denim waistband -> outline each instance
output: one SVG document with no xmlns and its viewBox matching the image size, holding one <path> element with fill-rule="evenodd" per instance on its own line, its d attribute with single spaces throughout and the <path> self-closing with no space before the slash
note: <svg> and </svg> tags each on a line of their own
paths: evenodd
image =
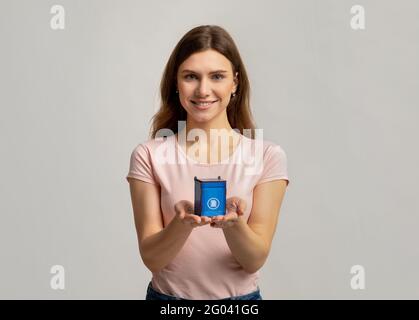
<svg viewBox="0 0 419 320">
<path fill-rule="evenodd" d="M 157 291 L 152 287 L 152 283 L 150 282 L 148 286 L 147 291 L 146 300 L 188 300 L 190 299 L 186 299 L 169 295 L 164 294 Z M 259 287 L 258 286 L 257 290 L 248 294 L 237 296 L 233 296 L 226 298 L 217 300 L 262 300 Z"/>
</svg>

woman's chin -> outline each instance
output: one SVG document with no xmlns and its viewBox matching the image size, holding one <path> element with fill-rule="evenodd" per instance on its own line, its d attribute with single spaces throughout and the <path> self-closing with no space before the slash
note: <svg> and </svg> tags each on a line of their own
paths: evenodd
<svg viewBox="0 0 419 320">
<path fill-rule="evenodd" d="M 210 121 L 213 117 L 209 115 L 195 115 L 194 114 L 193 119 L 196 123 L 204 123 Z"/>
<path fill-rule="evenodd" d="M 216 110 L 206 110 L 205 112 L 192 110 L 189 112 L 189 116 L 192 118 L 194 122 L 201 123 L 212 121 L 215 118 L 223 111 L 221 110 L 217 110 L 219 112 L 215 112 Z"/>
<path fill-rule="evenodd" d="M 214 115 L 215 114 L 211 111 L 213 110 L 207 110 L 204 112 L 201 111 L 201 110 L 192 109 L 189 113 L 192 117 L 194 120 L 199 121 L 206 120 L 213 117 Z"/>
</svg>

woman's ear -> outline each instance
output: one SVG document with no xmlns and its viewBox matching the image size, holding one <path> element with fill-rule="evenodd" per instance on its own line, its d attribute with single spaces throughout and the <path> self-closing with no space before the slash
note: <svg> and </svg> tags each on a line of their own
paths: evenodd
<svg viewBox="0 0 419 320">
<path fill-rule="evenodd" d="M 235 86 L 234 87 L 234 92 L 236 92 L 238 84 L 238 72 L 236 72 L 234 79 Z"/>
</svg>

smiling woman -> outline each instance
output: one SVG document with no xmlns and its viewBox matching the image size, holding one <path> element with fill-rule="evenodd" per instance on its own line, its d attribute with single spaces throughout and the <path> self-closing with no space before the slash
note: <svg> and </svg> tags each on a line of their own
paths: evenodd
<svg viewBox="0 0 419 320">
<path fill-rule="evenodd" d="M 129 172 L 126 178 L 130 184 L 131 196 L 141 258 L 153 275 L 147 291 L 146 300 L 216 299 L 243 300 L 262 300 L 258 286 L 259 270 L 267 259 L 279 214 L 281 204 L 288 182 L 286 154 L 280 146 L 268 141 L 254 140 L 255 127 L 249 104 L 249 83 L 244 65 L 232 37 L 220 26 L 199 26 L 186 33 L 173 50 L 165 69 L 161 84 L 161 108 L 153 118 L 151 139 L 138 145 L 132 152 Z M 222 176 L 226 184 L 225 214 L 209 217 L 194 211 L 194 177 L 212 178 Z M 200 143 L 212 136 L 211 131 L 220 131 L 233 140 L 233 145 L 217 146 L 218 141 L 204 141 L 211 159 L 214 152 L 217 160 L 223 158 L 223 162 L 195 162 L 189 155 L 188 149 L 194 150 L 196 141 L 181 142 L 181 137 L 191 137 L 197 130 Z M 161 163 L 162 146 L 167 150 L 183 150 L 184 159 L 178 163 Z M 252 150 L 258 150 L 262 164 L 259 170 L 248 171 L 247 164 L 239 159 L 251 159 Z M 186 120 L 186 125 L 178 131 L 178 124 Z M 225 159 L 220 154 L 230 154 Z M 160 139 L 162 135 L 167 136 L 165 140 Z"/>
<path fill-rule="evenodd" d="M 246 70 L 236 45 L 230 35 L 222 28 L 218 26 L 199 26 L 186 33 L 178 43 L 170 56 L 163 74 L 161 85 L 161 103 L 160 110 L 154 115 L 151 131 L 151 137 L 156 137 L 157 132 L 163 128 L 171 129 L 174 133 L 178 133 L 178 121 L 187 120 L 187 128 L 199 127 L 207 131 L 210 127 L 215 128 L 237 128 L 242 134 L 244 129 L 248 129 L 249 134 L 254 137 L 255 122 L 249 104 L 249 82 Z M 204 104 L 209 102 L 213 103 L 210 108 Z M 203 105 L 199 105 L 202 101 Z"/>
<path fill-rule="evenodd" d="M 233 67 L 227 58 L 215 50 L 207 50 L 193 54 L 180 65 L 177 77 L 177 84 L 180 102 L 190 116 L 190 123 L 193 127 L 195 122 L 207 122 L 212 119 L 212 127 L 228 127 L 228 120 L 223 112 L 227 107 L 232 97 L 237 89 L 237 82 L 238 71 L 233 77 Z M 198 111 L 209 111 L 204 113 Z M 217 67 L 221 69 L 216 70 Z"/>
</svg>

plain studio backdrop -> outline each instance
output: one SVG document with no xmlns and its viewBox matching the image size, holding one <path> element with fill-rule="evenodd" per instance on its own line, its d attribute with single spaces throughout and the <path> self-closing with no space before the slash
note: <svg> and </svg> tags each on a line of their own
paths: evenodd
<svg viewBox="0 0 419 320">
<path fill-rule="evenodd" d="M 130 154 L 137 144 L 148 139 L 150 119 L 158 107 L 159 84 L 165 64 L 176 43 L 191 28 L 205 23 L 223 26 L 234 38 L 248 71 L 251 84 L 251 105 L 258 127 L 264 129 L 264 138 L 281 145 L 287 154 L 290 185 L 286 194 L 269 258 L 261 271 L 260 287 L 264 299 L 356 299 L 419 298 L 418 176 L 419 64 L 419 3 L 415 1 L 333 1 L 238 1 L 151 1 L 75 0 L 45 1 L 0 0 L 0 139 L 1 145 L 0 220 L 0 299 L 144 299 L 151 274 L 142 263 L 138 251 L 127 175 Z M 51 267 L 61 265 L 65 271 L 65 290 L 53 290 Z M 65 29 L 51 29 L 53 5 L 61 5 L 65 10 Z M 361 5 L 365 11 L 365 29 L 352 29 L 353 5 Z M 365 289 L 353 289 L 351 267 L 361 265 L 364 271 Z"/>
</svg>

